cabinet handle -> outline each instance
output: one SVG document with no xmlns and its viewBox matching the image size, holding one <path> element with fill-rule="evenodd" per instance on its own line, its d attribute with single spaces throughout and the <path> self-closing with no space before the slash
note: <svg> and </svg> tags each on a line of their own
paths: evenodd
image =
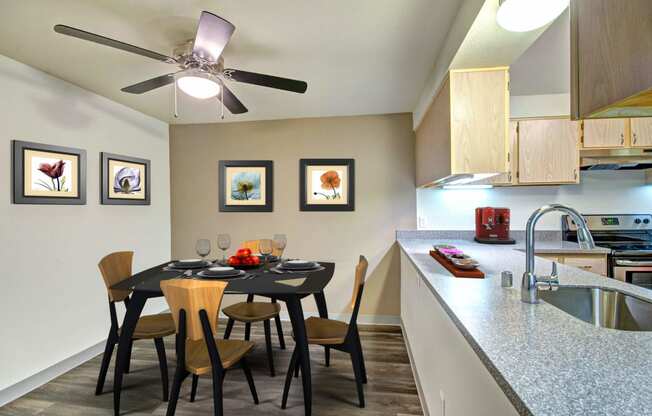
<svg viewBox="0 0 652 416">
<path fill-rule="evenodd" d="M 637 135 L 635 132 L 633 135 L 633 144 L 636 144 L 637 142 Z"/>
<path fill-rule="evenodd" d="M 579 268 L 587 270 L 592 269 L 592 266 L 586 265 L 582 265 L 584 266 L 579 266 Z"/>
<path fill-rule="evenodd" d="M 574 169 L 574 178 L 576 181 L 578 176 L 577 172 L 577 169 Z"/>
<path fill-rule="evenodd" d="M 624 145 L 624 134 L 622 134 L 620 135 L 621 139 L 620 144 L 623 145 Z"/>
</svg>

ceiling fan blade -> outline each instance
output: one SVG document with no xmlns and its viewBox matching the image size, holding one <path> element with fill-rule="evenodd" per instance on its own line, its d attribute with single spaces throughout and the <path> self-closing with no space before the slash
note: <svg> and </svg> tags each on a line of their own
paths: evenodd
<svg viewBox="0 0 652 416">
<path fill-rule="evenodd" d="M 216 15 L 204 10 L 201 14 L 193 46 L 193 53 L 198 56 L 210 62 L 217 62 L 223 51 L 230 39 L 235 29 L 234 25 L 226 20 Z"/>
<path fill-rule="evenodd" d="M 136 94 L 141 94 L 152 90 L 158 88 L 174 83 L 175 81 L 174 73 L 164 75 L 160 76 L 135 84 L 123 88 L 120 90 L 127 93 Z"/>
<path fill-rule="evenodd" d="M 244 105 L 234 94 L 231 90 L 227 88 L 225 84 L 221 82 L 221 86 L 223 90 L 223 103 L 232 114 L 242 114 L 248 112 L 248 109 Z M 217 97 L 218 99 L 222 100 L 222 94 L 218 94 Z"/>
<path fill-rule="evenodd" d="M 176 63 L 175 59 L 171 57 L 149 50 L 96 34 L 65 25 L 58 24 L 54 26 L 55 32 L 104 45 L 160 61 L 168 63 Z"/>
<path fill-rule="evenodd" d="M 233 69 L 225 69 L 223 72 L 224 76 L 235 81 L 252 84 L 299 93 L 305 93 L 307 89 L 307 83 L 302 81 L 262 74 Z"/>
</svg>

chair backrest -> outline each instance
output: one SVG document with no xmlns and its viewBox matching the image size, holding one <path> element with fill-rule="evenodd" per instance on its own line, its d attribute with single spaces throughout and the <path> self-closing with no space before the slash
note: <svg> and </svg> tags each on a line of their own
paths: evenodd
<svg viewBox="0 0 652 416">
<path fill-rule="evenodd" d="M 355 278 L 350 306 L 351 309 L 355 309 L 359 307 L 360 297 L 359 295 L 363 288 L 365 281 L 367 271 L 368 267 L 368 261 L 362 254 L 359 259 L 359 262 L 355 270 Z"/>
<path fill-rule="evenodd" d="M 115 252 L 108 255 L 101 259 L 98 265 L 101 273 L 111 301 L 118 302 L 125 300 L 129 296 L 131 292 L 127 290 L 121 290 L 109 289 L 114 285 L 132 276 L 132 271 L 133 251 L 123 251 L 121 252 Z"/>
<path fill-rule="evenodd" d="M 181 332 L 180 331 L 179 317 L 181 309 L 185 311 L 186 321 L 186 337 L 194 341 L 204 339 L 204 334 L 199 314 L 200 310 L 205 310 L 213 333 L 216 333 L 218 321 L 218 315 L 225 288 L 228 282 L 218 281 L 210 281 L 186 279 L 171 279 L 162 281 L 160 285 L 173 316 L 177 333 Z"/>
<path fill-rule="evenodd" d="M 242 243 L 241 248 L 248 248 L 252 250 L 252 254 L 256 255 L 260 253 L 259 248 L 259 244 L 260 240 L 247 240 Z M 273 247 L 272 255 L 277 256 L 281 256 L 284 252 L 274 246 Z"/>
</svg>

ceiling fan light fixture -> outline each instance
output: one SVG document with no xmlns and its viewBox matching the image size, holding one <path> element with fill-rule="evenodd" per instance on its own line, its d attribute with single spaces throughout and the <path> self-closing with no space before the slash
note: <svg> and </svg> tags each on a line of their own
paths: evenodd
<svg viewBox="0 0 652 416">
<path fill-rule="evenodd" d="M 217 96 L 220 92 L 221 88 L 219 83 L 215 78 L 208 74 L 197 71 L 193 71 L 184 74 L 178 77 L 177 82 L 178 87 L 186 94 L 197 99 L 208 99 Z"/>
<path fill-rule="evenodd" d="M 512 32 L 525 32 L 537 29 L 556 19 L 569 5 L 570 0 L 499 0 L 499 6 L 496 18 L 499 25 L 505 29 Z"/>
</svg>

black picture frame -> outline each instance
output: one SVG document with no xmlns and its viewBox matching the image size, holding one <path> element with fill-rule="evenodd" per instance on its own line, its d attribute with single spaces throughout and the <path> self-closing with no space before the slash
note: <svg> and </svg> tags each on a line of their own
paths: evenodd
<svg viewBox="0 0 652 416">
<path fill-rule="evenodd" d="M 273 212 L 273 193 L 274 189 L 273 178 L 273 161 L 269 160 L 219 160 L 219 175 L 218 179 L 219 187 L 219 212 Z M 227 204 L 226 195 L 227 190 L 226 177 L 226 172 L 227 168 L 236 168 L 239 167 L 261 167 L 265 168 L 265 205 L 232 205 Z"/>
<path fill-rule="evenodd" d="M 133 157 L 104 152 L 100 152 L 100 203 L 103 205 L 151 205 L 151 160 Z M 110 161 L 115 161 L 143 165 L 145 174 L 145 199 L 135 199 L 110 197 L 110 190 L 111 184 L 109 184 L 110 174 L 109 169 Z"/>
<path fill-rule="evenodd" d="M 355 159 L 300 159 L 299 167 L 300 205 L 300 211 L 355 211 Z M 307 198 L 307 181 L 306 174 L 309 166 L 347 166 L 347 193 L 348 195 L 347 204 L 309 204 Z"/>
<path fill-rule="evenodd" d="M 13 140 L 12 145 L 12 203 L 17 204 L 63 205 L 86 205 L 86 150 L 41 143 Z M 25 173 L 25 152 L 28 150 L 64 154 L 77 157 L 77 197 L 50 196 L 37 196 L 25 195 L 24 189 Z"/>
</svg>

